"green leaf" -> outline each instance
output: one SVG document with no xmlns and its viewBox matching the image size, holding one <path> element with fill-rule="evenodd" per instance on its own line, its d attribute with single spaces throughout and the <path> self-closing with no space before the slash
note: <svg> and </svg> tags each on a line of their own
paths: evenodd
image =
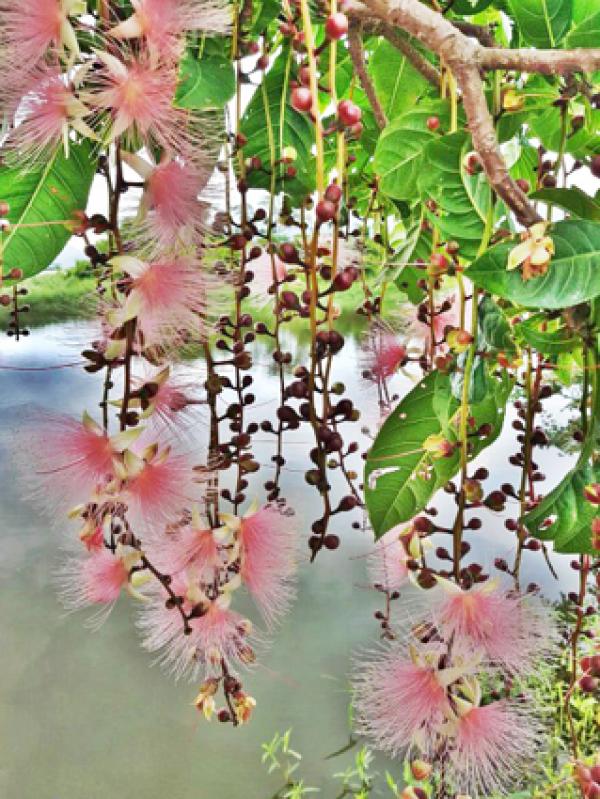
<svg viewBox="0 0 600 799">
<path fill-rule="evenodd" d="M 566 38 L 565 42 L 565 46 L 569 48 L 579 48 L 577 47 L 590 48 L 597 47 L 600 39 L 600 10 L 596 10 L 596 12 L 580 20 L 578 24 L 572 29 Z"/>
<path fill-rule="evenodd" d="M 538 190 L 530 195 L 530 199 L 536 201 L 540 201 L 558 206 L 573 215 L 580 218 L 600 222 L 600 204 L 579 188 L 574 187 L 572 188 L 547 188 Z"/>
<path fill-rule="evenodd" d="M 413 106 L 418 98 L 428 86 L 427 81 L 412 66 L 399 50 L 393 46 L 386 40 L 381 40 L 369 62 L 369 69 L 377 95 L 389 121 L 393 120 L 404 112 L 408 108 Z"/>
<path fill-rule="evenodd" d="M 175 102 L 181 108 L 193 110 L 206 110 L 223 108 L 235 93 L 235 75 L 233 65 L 227 55 L 211 52 L 205 52 L 199 60 L 189 50 L 182 59 L 180 73 L 180 80 L 177 88 Z"/>
<path fill-rule="evenodd" d="M 258 7 L 258 11 L 256 11 L 256 2 L 255 5 L 255 18 L 252 25 L 251 34 L 259 35 L 263 33 L 271 22 L 276 19 L 281 11 L 281 4 L 280 0 L 259 0 Z"/>
<path fill-rule="evenodd" d="M 586 114 L 585 124 L 575 132 L 567 136 L 565 143 L 565 151 L 579 158 L 583 158 L 600 152 L 600 110 L 592 109 Z M 542 142 L 546 148 L 558 151 L 561 141 L 561 113 L 559 108 L 555 106 L 550 106 L 540 113 L 530 117 L 529 123 L 532 131 Z"/>
<path fill-rule="evenodd" d="M 71 143 L 67 158 L 61 144 L 45 164 L 23 173 L 18 167 L 0 167 L 0 198 L 10 206 L 8 217 L 12 227 L 4 239 L 3 253 L 4 271 L 19 267 L 27 279 L 47 268 L 57 257 L 70 239 L 72 234 L 66 225 L 53 223 L 71 220 L 75 211 L 85 210 L 97 163 L 92 156 L 92 146 L 87 140 L 79 144 Z"/>
<path fill-rule="evenodd" d="M 524 517 L 524 523 L 531 535 L 542 540 L 554 540 L 554 550 L 560 553 L 586 553 L 591 554 L 595 551 L 591 546 L 591 522 L 598 513 L 597 508 L 585 500 L 583 492 L 587 484 L 600 482 L 600 463 L 594 464 L 588 460 L 578 464 L 553 491 L 548 494 L 537 507 Z M 553 523 L 546 525 L 549 518 Z"/>
<path fill-rule="evenodd" d="M 368 454 L 364 477 L 366 502 L 370 520 L 377 538 L 396 525 L 411 519 L 425 507 L 435 492 L 455 474 L 459 467 L 459 454 L 456 450 L 451 457 L 431 461 L 423 450 L 424 441 L 431 435 L 443 435 L 448 441 L 456 442 L 456 430 L 457 414 L 460 404 L 452 394 L 450 376 L 434 371 L 409 392 L 392 412 L 382 427 Z M 502 427 L 505 406 L 512 386 L 507 378 L 491 381 L 490 390 L 482 402 L 471 406 L 471 413 L 477 426 L 489 422 L 492 426 L 492 433 L 484 440 L 477 439 L 472 452 L 473 457 L 496 439 Z"/>
<path fill-rule="evenodd" d="M 568 31 L 572 18 L 572 0 L 509 0 L 509 5 L 512 13 L 517 22 L 522 36 L 525 42 L 536 47 L 547 48 L 554 48 Z"/>
<path fill-rule="evenodd" d="M 477 14 L 484 10 L 492 4 L 493 0 L 457 0 L 452 5 L 452 11 L 455 13 L 465 15 L 472 15 Z"/>
<path fill-rule="evenodd" d="M 576 337 L 570 329 L 559 324 L 557 320 L 549 322 L 545 314 L 539 313 L 515 325 L 515 333 L 527 344 L 537 351 L 545 355 L 556 355 L 566 352 L 571 352 L 582 345 L 581 339 Z"/>
<path fill-rule="evenodd" d="M 471 148 L 469 136 L 464 131 L 432 139 L 427 145 L 424 152 L 424 162 L 428 166 L 421 170 L 418 180 L 418 186 L 421 194 L 434 199 L 438 206 L 436 214 L 426 210 L 430 220 L 441 232 L 446 239 L 456 240 L 460 246 L 460 254 L 466 258 L 473 258 L 478 252 L 484 232 L 486 216 L 491 200 L 490 188 L 483 174 L 473 176 L 468 174 L 464 168 L 464 158 Z"/>
<path fill-rule="evenodd" d="M 478 340 L 478 347 L 487 352 L 503 352 L 508 355 L 512 355 L 517 352 L 511 327 L 502 309 L 490 297 L 486 296 L 480 302 L 478 310 L 479 331 Z"/>
<path fill-rule="evenodd" d="M 417 193 L 417 180 L 424 167 L 424 153 L 426 145 L 437 135 L 429 131 L 426 123 L 429 116 L 439 116 L 442 127 L 446 127 L 448 122 L 448 104 L 443 101 L 429 101 L 420 103 L 418 107 L 410 110 L 390 123 L 381 133 L 375 150 L 374 169 L 380 178 L 380 188 L 383 193 L 395 199 L 404 200 L 414 200 Z"/>
<path fill-rule="evenodd" d="M 548 270 L 545 275 L 524 281 L 520 269 L 507 271 L 508 255 L 517 242 L 513 240 L 498 245 L 490 249 L 474 262 L 465 272 L 466 276 L 487 291 L 522 306 L 535 308 L 558 309 L 581 303 L 600 295 L 600 224 L 584 220 L 566 220 L 558 223 L 548 231 L 554 242 L 556 251 L 550 262 Z"/>
<path fill-rule="evenodd" d="M 297 196 L 302 196 L 311 192 L 314 187 L 314 158 L 311 153 L 314 131 L 308 116 L 299 113 L 292 108 L 289 102 L 289 85 L 291 74 L 290 48 L 284 46 L 263 80 L 263 85 L 256 90 L 245 112 L 241 122 L 241 132 L 247 137 L 248 141 L 244 149 L 246 156 L 258 156 L 267 170 L 271 161 L 269 138 L 269 127 L 272 131 L 275 150 L 275 160 L 280 160 L 284 147 L 292 147 L 296 150 L 297 158 L 293 165 L 298 170 L 295 179 L 285 178 L 283 170 L 277 175 L 277 190 L 285 189 L 286 193 Z M 260 170 L 252 170 L 247 177 L 250 188 L 269 189 L 271 176 Z M 268 111 L 268 116 L 265 107 L 265 92 Z"/>
</svg>

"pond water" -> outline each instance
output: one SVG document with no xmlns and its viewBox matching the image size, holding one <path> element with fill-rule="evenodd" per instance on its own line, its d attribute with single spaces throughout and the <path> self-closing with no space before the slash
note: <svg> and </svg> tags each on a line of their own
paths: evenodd
<svg viewBox="0 0 600 799">
<path fill-rule="evenodd" d="M 0 584 L 2 675 L 0 686 L 0 796 L 10 799 L 163 799 L 270 799 L 281 783 L 276 776 L 268 776 L 260 762 L 261 743 L 289 727 L 293 728 L 292 745 L 305 756 L 299 773 L 327 799 L 338 797 L 341 785 L 331 777 L 348 766 L 355 750 L 330 760 L 325 756 L 345 746 L 349 739 L 347 676 L 353 651 L 377 640 L 378 628 L 372 614 L 379 606 L 378 595 L 367 586 L 365 556 L 373 549 L 371 532 L 351 529 L 352 513 L 335 517 L 332 529 L 343 539 L 339 551 L 321 553 L 313 565 L 308 564 L 308 550 L 303 539 L 298 601 L 255 670 L 244 681 L 259 703 L 250 725 L 239 729 L 203 721 L 192 706 L 195 685 L 172 683 L 140 648 L 133 628 L 133 608 L 123 600 L 98 632 L 84 629 L 85 614 L 66 616 L 54 593 L 54 575 L 66 529 L 60 530 L 21 497 L 14 467 L 15 430 L 25 407 L 53 409 L 80 415 L 83 408 L 95 409 L 100 395 L 99 379 L 76 367 L 49 369 L 44 367 L 76 362 L 88 332 L 83 325 L 62 325 L 34 330 L 30 338 L 17 343 L 5 338 L 0 343 L 0 535 L 1 539 Z M 303 428 L 285 441 L 286 467 L 282 483 L 284 495 L 297 512 L 298 526 L 306 540 L 318 496 L 303 480 L 311 431 Z M 364 414 L 354 436 L 367 446 L 360 426 L 376 428 L 379 412 L 374 390 L 364 384 L 357 369 L 358 345 L 351 338 L 336 360 L 336 370 Z M 484 511 L 484 528 L 468 536 L 476 558 L 489 566 L 494 555 L 508 554 L 512 542 L 500 516 Z M 560 590 L 538 553 L 525 553 L 523 581 L 536 580 L 552 597 L 571 588 L 575 579 L 567 558 L 551 556 L 560 577 Z M 256 419 L 272 418 L 276 407 L 276 380 L 268 353 L 257 344 L 255 356 Z M 494 485 L 517 479 L 506 459 L 516 446 L 511 435 L 484 452 L 476 462 L 491 469 Z M 569 458 L 552 449 L 544 451 L 543 464 L 549 490 L 570 466 Z M 274 441 L 259 433 L 255 452 L 263 466 L 249 495 L 261 496 L 260 487 L 268 475 Z M 387 767 L 399 779 L 401 766 L 378 757 L 377 768 L 381 775 Z M 453 508 L 444 494 L 435 503 L 442 513 Z M 401 377 L 394 387 L 401 394 L 410 384 Z M 554 414 L 562 414 L 564 401 L 554 399 Z M 197 430 L 206 423 L 199 411 Z M 192 374 L 194 363 L 181 368 Z"/>
</svg>

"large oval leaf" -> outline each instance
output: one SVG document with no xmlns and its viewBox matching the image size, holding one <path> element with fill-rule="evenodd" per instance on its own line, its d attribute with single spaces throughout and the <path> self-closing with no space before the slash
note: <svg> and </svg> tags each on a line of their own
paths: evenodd
<svg viewBox="0 0 600 799">
<path fill-rule="evenodd" d="M 560 353 L 571 352 L 582 345 L 581 338 L 576 336 L 574 332 L 556 320 L 549 322 L 545 315 L 541 313 L 532 316 L 516 325 L 515 330 L 516 335 L 522 338 L 525 343 L 544 355 L 559 355 Z"/>
<path fill-rule="evenodd" d="M 429 85 L 421 75 L 408 61 L 397 48 L 393 47 L 387 40 L 381 40 L 369 62 L 369 69 L 377 95 L 389 121 L 393 120 L 404 112 L 408 108 L 412 106 Z"/>
<path fill-rule="evenodd" d="M 368 455 L 365 468 L 365 497 L 370 520 L 377 538 L 396 525 L 411 519 L 425 507 L 435 492 L 457 472 L 459 467 L 459 455 L 457 450 L 451 457 L 430 461 L 423 449 L 423 444 L 430 435 L 442 435 L 450 441 L 456 441 L 457 412 L 460 406 L 451 389 L 451 379 L 448 375 L 434 371 L 427 376 L 408 394 L 392 412 L 382 427 Z M 490 379 L 490 392 L 483 401 L 470 407 L 477 426 L 488 422 L 493 428 L 486 439 L 477 439 L 472 452 L 473 457 L 496 439 L 502 427 L 505 407 L 511 387 L 508 377 L 500 381 Z"/>
<path fill-rule="evenodd" d="M 223 108 L 235 93 L 235 73 L 230 58 L 222 52 L 216 52 L 213 48 L 204 52 L 201 58 L 196 58 L 189 50 L 181 61 L 180 79 L 177 89 L 175 102 L 179 107 L 192 110 L 206 110 Z"/>
<path fill-rule="evenodd" d="M 569 29 L 572 18 L 572 0 L 509 0 L 510 9 L 517 22 L 523 39 L 530 45 L 543 48 L 554 48 Z"/>
<path fill-rule="evenodd" d="M 413 200 L 417 193 L 417 180 L 420 172 L 423 168 L 423 154 L 426 146 L 436 135 L 427 128 L 427 118 L 434 115 L 440 119 L 442 127 L 446 127 L 448 120 L 448 103 L 441 101 L 421 103 L 417 108 L 410 110 L 396 119 L 383 130 L 376 147 L 374 159 L 374 169 L 380 178 L 380 188 L 389 197 L 402 200 Z"/>
<path fill-rule="evenodd" d="M 45 164 L 25 173 L 17 167 L 13 168 L 5 167 L 0 169 L 0 200 L 7 202 L 11 208 L 7 218 L 13 226 L 4 239 L 4 269 L 19 268 L 27 278 L 39 273 L 51 264 L 61 252 L 71 237 L 71 233 L 67 225 L 58 223 L 71 220 L 75 211 L 85 209 L 96 166 L 91 144 L 85 141 L 80 144 L 71 144 L 67 158 L 61 144 Z"/>
<path fill-rule="evenodd" d="M 483 174 L 469 175 L 464 168 L 465 156 L 471 148 L 469 136 L 462 131 L 453 134 L 437 137 L 430 141 L 425 148 L 424 157 L 427 168 L 420 173 L 418 180 L 420 193 L 435 200 L 438 207 L 435 214 L 427 210 L 431 221 L 441 232 L 443 237 L 457 241 L 460 246 L 460 254 L 466 258 L 473 258 L 479 250 L 484 231 L 486 217 L 491 199 L 490 188 Z"/>
<path fill-rule="evenodd" d="M 600 295 L 600 224 L 585 220 L 567 220 L 558 223 L 549 230 L 556 250 L 545 275 L 524 281 L 520 269 L 507 271 L 508 254 L 517 242 L 513 240 L 493 247 L 475 261 L 465 273 L 473 282 L 491 293 L 526 307 L 553 309 L 560 309 L 581 303 Z"/>
<path fill-rule="evenodd" d="M 530 195 L 530 199 L 537 200 L 557 206 L 577 217 L 600 222 L 600 204 L 593 198 L 577 187 L 569 188 L 543 188 Z"/>
<path fill-rule="evenodd" d="M 571 30 L 566 39 L 565 45 L 570 48 L 587 47 L 597 47 L 600 36 L 600 9 L 596 12 L 584 18 Z"/>
</svg>

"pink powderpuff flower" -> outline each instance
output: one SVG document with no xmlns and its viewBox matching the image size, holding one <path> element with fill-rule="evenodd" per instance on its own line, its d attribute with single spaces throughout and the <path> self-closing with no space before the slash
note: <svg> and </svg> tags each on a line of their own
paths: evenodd
<svg viewBox="0 0 600 799">
<path fill-rule="evenodd" d="M 200 577 L 212 572 L 223 564 L 223 558 L 212 530 L 201 523 L 196 513 L 194 514 L 191 523 L 172 532 L 169 531 L 159 536 L 155 535 L 147 540 L 147 549 L 153 563 L 164 573 L 172 575 L 177 574 L 191 567 Z"/>
<path fill-rule="evenodd" d="M 138 330 L 143 336 L 143 344 L 148 347 L 160 347 L 170 343 L 174 345 L 201 338 L 208 332 L 205 316 L 207 309 L 207 298 L 210 282 L 200 263 L 193 258 L 185 256 L 167 258 L 161 261 L 147 262 L 128 256 L 121 256 L 111 260 L 114 267 L 131 277 L 130 292 L 123 307 L 107 313 L 106 317 L 109 324 L 119 326 L 136 316 Z"/>
<path fill-rule="evenodd" d="M 201 31 L 215 33 L 225 33 L 231 25 L 231 14 L 225 3 L 206 2 L 208 0 L 131 0 L 134 12 L 128 19 L 120 23 L 109 31 L 109 35 L 119 39 L 129 39 L 144 38 L 150 50 L 155 56 L 166 59 L 177 59 L 183 49 L 183 34 L 188 31 Z"/>
<path fill-rule="evenodd" d="M 197 246 L 201 244 L 206 228 L 207 205 L 199 200 L 199 195 L 205 188 L 210 176 L 209 167 L 200 165 L 198 152 L 194 160 L 183 161 L 166 156 L 155 167 L 137 154 L 124 152 L 123 160 L 146 182 L 138 214 L 139 229 L 135 234 L 141 246 L 153 253 L 183 246 Z"/>
<path fill-rule="evenodd" d="M 65 510 L 79 503 L 88 501 L 96 490 L 105 486 L 113 476 L 113 458 L 119 453 L 119 438 L 111 438 L 85 413 L 82 422 L 66 415 L 36 414 L 35 422 L 32 418 L 29 425 L 20 436 L 22 459 L 22 469 L 25 479 L 32 484 L 35 496 L 51 510 Z"/>
<path fill-rule="evenodd" d="M 83 119 L 91 113 L 76 95 L 63 74 L 55 68 L 38 69 L 33 75 L 25 97 L 18 110 L 19 115 L 24 117 L 7 139 L 8 154 L 11 158 L 27 165 L 36 163 L 46 157 L 62 142 L 68 154 L 70 130 L 72 129 L 91 139 L 96 138 L 95 133 Z"/>
<path fill-rule="evenodd" d="M 372 376 L 379 380 L 384 380 L 393 376 L 404 362 L 407 356 L 407 349 L 397 338 L 395 334 L 377 324 L 367 335 L 363 348 L 364 355 L 362 361 L 363 368 L 367 370 Z"/>
<path fill-rule="evenodd" d="M 408 656 L 398 645 L 383 650 L 357 663 L 354 678 L 354 702 L 357 713 L 359 731 L 372 739 L 377 747 L 396 755 L 416 746 L 425 752 L 439 726 L 444 720 L 449 708 L 444 671 L 437 670 L 438 652 L 421 648 L 418 654 L 411 650 Z"/>
<path fill-rule="evenodd" d="M 537 724 L 523 705 L 505 701 L 498 701 L 482 706 L 472 707 L 451 724 L 452 739 L 448 745 L 449 757 L 449 779 L 457 790 L 472 797 L 505 796 L 517 789 L 523 778 L 529 771 L 537 752 L 540 734 Z"/>
<path fill-rule="evenodd" d="M 162 64 L 154 65 L 145 57 L 126 56 L 123 60 L 108 52 L 96 52 L 101 68 L 90 75 L 97 85 L 81 99 L 99 112 L 108 112 L 112 119 L 108 138 L 112 140 L 122 137 L 129 149 L 136 149 L 140 141 L 149 148 L 159 146 L 172 153 L 193 151 L 196 143 L 188 128 L 188 113 L 172 104 L 177 83 L 177 70 L 174 66 Z"/>
<path fill-rule="evenodd" d="M 186 676 L 195 680 L 202 672 L 205 676 L 220 673 L 222 659 L 231 670 L 250 664 L 254 658 L 252 646 L 254 639 L 250 622 L 238 613 L 229 608 L 229 595 L 222 595 L 217 600 L 209 601 L 189 578 L 182 574 L 173 578 L 171 586 L 175 594 L 184 598 L 182 609 L 187 615 L 198 605 L 203 607 L 202 615 L 197 615 L 189 619 L 190 633 L 185 635 L 181 614 L 176 610 L 165 607 L 165 593 L 156 593 L 151 602 L 143 606 L 138 624 L 142 632 L 144 646 L 148 651 L 159 653 L 158 661 L 177 679 Z"/>
<path fill-rule="evenodd" d="M 397 591 L 406 581 L 409 573 L 407 565 L 408 555 L 400 537 L 406 528 L 403 526 L 393 528 L 387 532 L 376 542 L 374 550 L 369 556 L 367 566 L 370 579 L 373 585 L 381 586 L 385 591 Z"/>
<path fill-rule="evenodd" d="M 41 61 L 50 49 L 71 51 L 71 63 L 79 53 L 77 38 L 69 18 L 71 14 L 79 13 L 81 9 L 81 0 L 20 0 L 16 3 L 12 0 L 0 0 L 0 66 L 5 84 L 0 91 L 0 96 L 5 97 L 5 91 L 11 95 L 26 83 L 31 72 Z"/>
<path fill-rule="evenodd" d="M 257 510 L 253 506 L 246 515 L 240 518 L 221 513 L 221 519 L 230 530 L 238 532 L 241 566 L 240 575 L 257 605 L 266 623 L 272 627 L 287 612 L 295 595 L 294 577 L 296 568 L 296 532 L 290 518 L 272 505 L 266 505 Z"/>
<path fill-rule="evenodd" d="M 492 580 L 474 586 L 467 591 L 446 580 L 438 577 L 440 588 L 432 606 L 432 619 L 447 641 L 452 640 L 458 649 L 483 652 L 490 663 L 504 669 L 512 674 L 526 674 L 532 671 L 541 658 L 550 650 L 555 638 L 555 625 L 549 612 L 539 597 L 531 594 L 523 596 L 505 590 Z"/>
<path fill-rule="evenodd" d="M 62 570 L 61 579 L 62 585 L 61 598 L 68 610 L 75 610 L 92 606 L 103 606 L 100 610 L 90 621 L 91 626 L 96 627 L 103 622 L 124 589 L 132 596 L 140 600 L 145 600 L 145 596 L 136 590 L 151 578 L 150 574 L 145 570 L 130 571 L 135 567 L 139 567 L 142 556 L 136 549 L 118 544 L 114 552 L 106 548 L 94 549 L 84 557 L 71 558 Z"/>
<path fill-rule="evenodd" d="M 166 367 L 153 374 L 149 372 L 142 378 L 137 377 L 132 381 L 137 395 L 130 402 L 130 407 L 141 409 L 140 417 L 156 427 L 161 428 L 167 427 L 172 430 L 184 427 L 195 418 L 193 414 L 189 413 L 190 409 L 205 404 L 205 400 L 198 399 L 194 395 L 195 386 L 172 374 L 170 367 Z"/>
<path fill-rule="evenodd" d="M 118 496 L 128 505 L 128 518 L 138 535 L 143 529 L 156 527 L 180 519 L 185 509 L 198 498 L 199 488 L 196 482 L 192 465 L 186 456 L 173 453 L 169 446 L 159 450 L 158 445 L 150 445 L 139 455 L 131 450 L 126 450 L 120 463 L 114 466 L 118 476 L 122 482 Z"/>
</svg>

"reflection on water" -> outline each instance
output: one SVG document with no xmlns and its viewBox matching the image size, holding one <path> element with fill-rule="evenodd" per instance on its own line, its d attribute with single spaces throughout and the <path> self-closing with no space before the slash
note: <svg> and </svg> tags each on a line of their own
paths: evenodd
<svg viewBox="0 0 600 799">
<path fill-rule="evenodd" d="M 250 726 L 239 729 L 202 722 L 193 708 L 194 686 L 171 683 L 150 661 L 132 634 L 134 613 L 127 602 L 119 603 L 108 622 L 95 634 L 83 629 L 84 616 L 66 617 L 55 597 L 53 579 L 63 535 L 20 497 L 13 466 L 13 448 L 19 444 L 14 431 L 25 404 L 79 414 L 83 408 L 96 409 L 100 394 L 99 378 L 72 367 L 48 370 L 43 367 L 76 362 L 87 332 L 83 327 L 62 325 L 35 331 L 31 338 L 16 344 L 8 339 L 0 342 L 0 534 L 1 538 L 0 583 L 2 674 L 0 693 L 0 796 L 9 799 L 105 799 L 113 794 L 121 799 L 209 799 L 269 799 L 279 785 L 260 765 L 261 745 L 277 731 L 293 727 L 293 746 L 304 754 L 301 775 L 327 799 L 335 799 L 340 789 L 330 776 L 350 764 L 352 752 L 330 761 L 324 756 L 343 747 L 348 739 L 347 675 L 353 651 L 370 643 L 379 633 L 372 614 L 378 608 L 377 595 L 367 589 L 364 556 L 371 548 L 371 533 L 351 529 L 351 513 L 334 518 L 332 530 L 342 537 L 342 547 L 334 553 L 322 551 L 314 565 L 308 566 L 308 550 L 303 539 L 298 602 L 246 684 L 259 703 Z M 311 431 L 302 429 L 285 441 L 286 468 L 282 492 L 298 513 L 299 527 L 307 540 L 311 519 L 303 514 L 315 504 L 314 490 L 303 482 Z M 364 414 L 353 437 L 360 438 L 360 426 L 377 427 L 378 409 L 374 393 L 361 382 L 356 366 L 358 345 L 350 340 L 337 359 L 338 376 Z M 499 516 L 483 511 L 484 528 L 468 536 L 475 556 L 485 564 L 510 551 L 511 538 Z M 277 406 L 276 381 L 268 353 L 257 346 L 253 357 L 260 366 L 255 381 L 257 420 L 272 416 Z M 506 460 L 515 445 L 513 439 L 497 442 L 476 461 L 489 468 L 495 485 L 516 479 Z M 541 582 L 546 592 L 556 596 L 559 591 L 538 553 L 525 553 L 523 580 Z M 545 452 L 543 463 L 549 491 L 569 466 L 569 460 L 552 450 Z M 255 478 L 255 495 L 268 475 L 274 442 L 266 435 L 257 437 L 256 455 L 264 467 Z M 564 592 L 574 581 L 566 558 L 553 557 Z M 442 494 L 435 503 L 442 514 L 453 509 L 448 497 Z M 376 769 L 390 768 L 398 779 L 400 767 L 379 757 Z M 410 384 L 399 377 L 396 389 L 402 393 Z M 199 417 L 197 430 L 201 436 L 203 419 Z"/>
</svg>

